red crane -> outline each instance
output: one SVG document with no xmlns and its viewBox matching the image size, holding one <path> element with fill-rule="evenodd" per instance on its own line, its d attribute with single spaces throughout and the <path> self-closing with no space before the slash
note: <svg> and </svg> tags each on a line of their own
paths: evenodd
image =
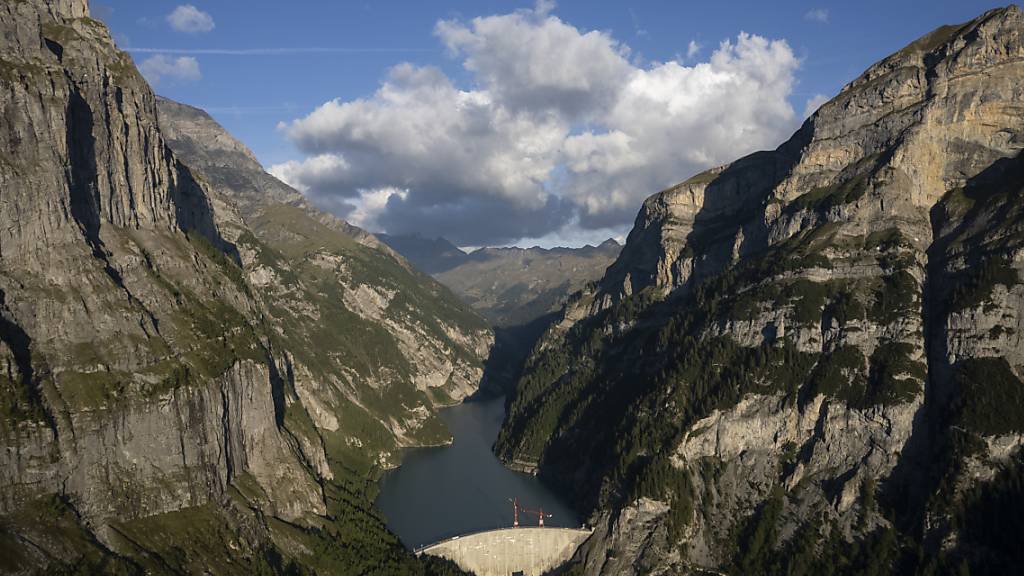
<svg viewBox="0 0 1024 576">
<path fill-rule="evenodd" d="M 514 516 L 514 520 L 513 527 L 519 527 L 518 517 L 519 507 L 517 498 L 510 498 L 507 500 L 513 504 Z"/>
<path fill-rule="evenodd" d="M 551 518 L 553 514 L 545 514 L 542 507 L 537 510 L 528 509 L 520 506 L 517 498 L 509 498 L 508 501 L 513 504 L 514 518 L 513 527 L 518 527 L 519 523 L 518 516 L 520 512 L 536 515 L 538 518 L 538 526 L 544 527 L 544 518 Z"/>
<path fill-rule="evenodd" d="M 538 517 L 538 525 L 543 528 L 544 525 L 544 518 L 551 518 L 553 514 L 545 514 L 542 507 L 537 510 L 527 509 L 522 509 L 523 512 L 539 516 Z"/>
</svg>

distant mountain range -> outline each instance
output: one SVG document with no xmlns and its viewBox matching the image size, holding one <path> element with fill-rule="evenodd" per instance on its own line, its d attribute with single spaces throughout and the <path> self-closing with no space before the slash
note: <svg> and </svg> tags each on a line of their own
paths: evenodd
<svg viewBox="0 0 1024 576">
<path fill-rule="evenodd" d="M 621 245 L 611 238 L 595 247 L 590 245 L 579 248 L 480 248 L 467 253 L 443 238 L 428 239 L 417 236 L 392 236 L 381 234 L 379 238 L 421 270 L 428 272 L 486 318 L 495 328 L 495 343 L 485 367 L 485 376 L 480 388 L 483 393 L 505 394 L 511 391 L 521 374 L 524 364 L 536 341 L 548 327 L 569 296 L 599 279 L 621 251 Z"/>
<path fill-rule="evenodd" d="M 580 248 L 481 248 L 467 253 L 443 238 L 427 239 L 416 236 L 392 236 L 381 234 L 379 238 L 421 270 L 430 274 L 453 291 L 496 326 L 505 328 L 524 325 L 558 309 L 569 295 L 601 277 L 620 252 L 622 246 L 611 238 L 597 246 L 588 245 Z"/>
<path fill-rule="evenodd" d="M 381 233 L 376 235 L 380 240 L 405 257 L 410 263 L 423 272 L 432 275 L 450 270 L 466 262 L 469 254 L 443 238 L 435 238 L 431 239 L 416 235 L 390 235 Z"/>
</svg>

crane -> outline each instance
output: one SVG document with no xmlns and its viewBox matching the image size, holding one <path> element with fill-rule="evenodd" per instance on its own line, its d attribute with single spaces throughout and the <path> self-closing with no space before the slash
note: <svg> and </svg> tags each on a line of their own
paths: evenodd
<svg viewBox="0 0 1024 576">
<path fill-rule="evenodd" d="M 519 522 L 518 517 L 520 512 L 521 512 L 538 516 L 538 526 L 544 527 L 544 518 L 551 518 L 553 514 L 545 514 L 542 507 L 537 510 L 529 509 L 521 506 L 518 502 L 518 498 L 508 498 L 508 501 L 513 504 L 514 520 L 513 527 L 519 527 Z"/>
<path fill-rule="evenodd" d="M 514 521 L 513 526 L 514 528 L 519 526 L 518 515 L 519 510 L 519 506 L 517 498 L 509 498 L 508 501 L 513 504 L 514 516 Z"/>
<path fill-rule="evenodd" d="M 538 518 L 538 525 L 543 528 L 544 525 L 544 518 L 550 518 L 554 515 L 550 514 L 545 514 L 542 507 L 537 510 L 523 508 L 522 511 L 526 513 L 536 515 Z"/>
</svg>

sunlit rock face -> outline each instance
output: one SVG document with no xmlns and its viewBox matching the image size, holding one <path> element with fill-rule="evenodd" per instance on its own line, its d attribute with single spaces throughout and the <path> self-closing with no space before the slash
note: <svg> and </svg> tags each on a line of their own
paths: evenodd
<svg viewBox="0 0 1024 576">
<path fill-rule="evenodd" d="M 975 562 L 984 546 L 950 519 L 970 507 L 1004 466 L 1018 466 L 1024 353 L 1020 338 L 1024 231 L 1021 226 L 1024 73 L 1021 11 L 1014 7 L 988 12 L 967 24 L 940 28 L 873 66 L 812 115 L 792 138 L 774 151 L 757 153 L 699 175 L 646 200 L 621 255 L 597 285 L 574 296 L 536 349 L 514 398 L 497 448 L 506 461 L 538 473 L 575 494 L 599 527 L 577 558 L 590 573 L 672 573 L 694 567 L 747 571 L 774 552 L 813 542 L 823 556 L 831 542 L 875 542 L 900 514 L 924 527 L 922 540 L 947 562 Z M 763 541 L 757 558 L 746 557 L 754 532 Z M 990 557 L 1005 562 L 1005 549 Z"/>
</svg>

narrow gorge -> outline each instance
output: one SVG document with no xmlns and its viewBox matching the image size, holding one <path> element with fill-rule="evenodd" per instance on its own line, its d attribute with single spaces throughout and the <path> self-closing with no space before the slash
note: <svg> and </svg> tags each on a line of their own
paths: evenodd
<svg viewBox="0 0 1024 576">
<path fill-rule="evenodd" d="M 176 49 L 135 48 L 105 24 L 115 8 L 85 0 L 4 0 L 0 10 L 0 574 L 390 574 L 543 573 L 567 575 L 784 574 L 1013 574 L 1024 567 L 1024 276 L 1024 14 L 1016 5 L 988 10 L 968 22 L 940 27 L 884 58 L 800 117 L 788 103 L 802 62 L 786 43 L 742 33 L 703 61 L 695 39 L 669 63 L 650 62 L 607 32 L 570 27 L 547 1 L 494 16 L 430 21 L 445 50 L 404 47 L 343 47 L 223 48 L 197 40 L 217 27 L 201 6 L 179 5 L 161 21 L 137 20 L 159 42 L 161 25 L 193 43 Z M 400 58 L 371 97 L 334 96 L 305 117 L 272 128 L 306 159 L 271 166 L 266 150 L 231 135 L 223 116 L 158 95 L 199 78 L 199 55 L 231 60 L 288 58 L 353 57 L 331 82 L 365 81 L 372 58 Z M 693 139 L 684 142 L 671 114 L 629 132 L 630 106 L 658 107 L 657 95 L 686 87 L 673 107 L 704 106 L 701 83 L 725 82 L 740 74 L 760 102 L 780 96 L 786 141 L 770 151 L 730 144 L 729 163 L 683 178 L 715 157 L 692 140 L 735 132 L 754 142 L 764 108 L 692 123 Z M 477 85 L 462 88 L 434 58 L 456 58 Z M 634 203 L 636 182 L 679 183 Z M 595 47 L 607 49 L 584 70 L 561 64 Z M 635 218 L 624 244 L 613 213 L 626 205 Z M 643 129 L 668 142 L 665 150 L 637 151 Z M 830 12 L 818 7 L 800 21 L 827 25 Z M 765 81 L 782 54 L 784 87 Z M 346 91 L 310 75 L 308 90 Z M 653 42 L 630 7 L 635 36 Z M 452 155 L 474 170 L 449 175 Z M 383 165 L 391 180 L 375 181 L 368 172 Z M 354 22 L 376 21 L 370 4 Z M 263 114 L 255 105 L 231 113 Z"/>
</svg>

